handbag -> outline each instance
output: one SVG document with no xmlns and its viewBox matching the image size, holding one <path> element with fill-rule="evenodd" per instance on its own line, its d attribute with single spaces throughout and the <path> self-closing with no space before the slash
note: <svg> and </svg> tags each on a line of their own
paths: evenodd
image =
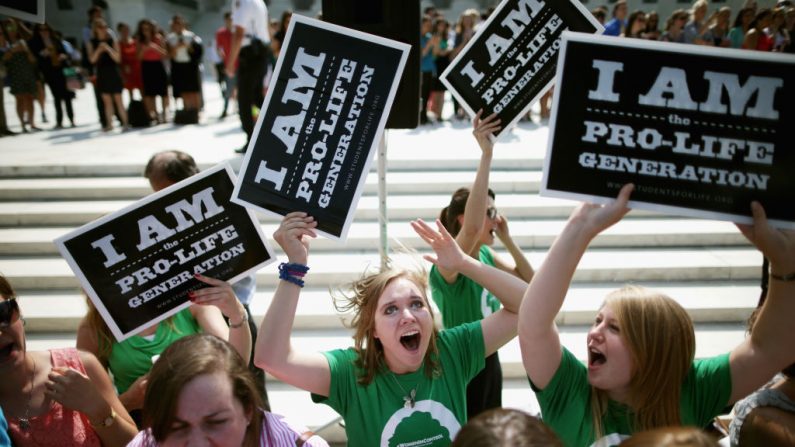
<svg viewBox="0 0 795 447">
<path fill-rule="evenodd" d="M 77 90 L 83 89 L 85 85 L 82 75 L 77 67 L 73 67 L 69 66 L 62 69 L 66 82 L 66 86 L 68 90 L 73 92 Z"/>
</svg>

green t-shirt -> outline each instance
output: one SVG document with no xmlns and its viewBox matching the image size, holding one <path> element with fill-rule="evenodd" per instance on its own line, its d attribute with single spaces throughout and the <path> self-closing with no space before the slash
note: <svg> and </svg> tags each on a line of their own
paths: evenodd
<svg viewBox="0 0 795 447">
<path fill-rule="evenodd" d="M 151 341 L 141 336 L 133 336 L 121 342 L 114 342 L 111 353 L 108 360 L 110 369 L 113 375 L 115 385 L 119 394 L 123 393 L 140 377 L 149 372 L 153 363 L 152 357 L 160 354 L 175 341 L 186 336 L 202 332 L 201 328 L 187 307 L 170 318 L 171 323 L 164 321 L 159 324 L 153 340 Z"/>
<path fill-rule="evenodd" d="M 485 346 L 480 322 L 474 322 L 440 332 L 437 341 L 441 373 L 438 377 L 427 378 L 424 365 L 412 374 L 396 375 L 388 371 L 378 373 L 369 385 L 363 387 L 357 383 L 359 372 L 355 365 L 356 354 L 353 348 L 324 352 L 329 364 L 331 378 L 329 396 L 311 395 L 314 402 L 327 404 L 345 418 L 349 446 L 418 447 L 432 446 L 437 447 L 449 445 L 466 420 L 466 385 L 484 366 Z M 404 408 L 404 396 L 412 389 L 416 389 L 416 402 L 414 408 Z"/>
<path fill-rule="evenodd" d="M 430 276 L 430 284 L 432 296 L 440 311 L 444 327 L 451 328 L 461 324 L 480 320 L 500 309 L 500 301 L 487 290 L 466 276 L 459 274 L 453 284 L 447 283 L 434 264 L 431 269 Z M 479 251 L 479 260 L 484 264 L 491 266 L 495 265 L 492 253 L 488 246 L 482 245 Z"/>
<path fill-rule="evenodd" d="M 610 400 L 606 414 L 603 418 L 605 436 L 596 442 L 593 438 L 593 421 L 589 402 L 591 390 L 587 377 L 587 367 L 575 358 L 575 356 L 564 347 L 560 366 L 546 388 L 540 391 L 530 382 L 541 408 L 542 418 L 556 433 L 566 446 L 573 447 L 597 446 L 602 447 L 614 446 L 633 434 L 632 423 L 633 414 L 628 407 Z M 694 361 L 682 385 L 680 403 L 682 425 L 704 427 L 727 406 L 732 388 L 728 353 L 718 356 Z"/>
</svg>

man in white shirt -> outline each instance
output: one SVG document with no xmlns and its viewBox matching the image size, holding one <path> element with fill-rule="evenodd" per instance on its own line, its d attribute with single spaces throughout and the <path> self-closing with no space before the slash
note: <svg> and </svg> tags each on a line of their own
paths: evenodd
<svg viewBox="0 0 795 447">
<path fill-rule="evenodd" d="M 238 92 L 238 111 L 243 129 L 247 136 L 246 145 L 235 151 L 240 153 L 245 152 L 254 129 L 254 122 L 252 114 L 252 105 L 261 106 L 264 98 L 263 91 L 263 81 L 266 71 L 267 64 L 271 63 L 271 58 L 268 10 L 263 0 L 233 0 L 232 18 L 233 24 L 233 33 L 230 53 L 226 63 L 226 71 L 229 76 L 236 76 Z"/>
</svg>

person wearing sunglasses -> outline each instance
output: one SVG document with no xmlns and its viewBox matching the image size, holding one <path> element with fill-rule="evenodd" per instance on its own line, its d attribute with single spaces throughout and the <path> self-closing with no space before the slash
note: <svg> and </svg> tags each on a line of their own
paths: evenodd
<svg viewBox="0 0 795 447">
<path fill-rule="evenodd" d="M 473 133 L 482 151 L 480 161 L 472 188 L 461 188 L 453 193 L 449 205 L 441 211 L 439 219 L 464 252 L 483 263 L 512 274 L 526 282 L 533 277 L 533 269 L 509 233 L 507 219 L 496 210 L 495 203 L 495 194 L 488 186 L 493 150 L 493 134 L 500 130 L 500 120 L 493 115 L 482 119 L 482 109 L 473 119 Z M 430 273 L 430 284 L 433 298 L 439 308 L 444 326 L 450 328 L 474 321 L 479 321 L 500 309 L 500 302 L 491 292 L 462 274 L 434 265 Z M 467 391 L 467 409 L 469 419 L 485 410 L 501 407 L 502 375 L 498 353 L 486 357 L 486 366 L 469 384 Z M 495 242 L 495 234 L 509 252 L 513 262 L 503 260 L 490 246 Z"/>
<path fill-rule="evenodd" d="M 0 405 L 7 419 L 12 443 L 16 446 L 73 446 L 126 445 L 136 434 L 136 426 L 117 397 L 107 373 L 93 355 L 72 348 L 56 349 L 45 351 L 27 351 L 23 319 L 13 289 L 4 276 L 0 275 L 0 375 Z"/>
</svg>

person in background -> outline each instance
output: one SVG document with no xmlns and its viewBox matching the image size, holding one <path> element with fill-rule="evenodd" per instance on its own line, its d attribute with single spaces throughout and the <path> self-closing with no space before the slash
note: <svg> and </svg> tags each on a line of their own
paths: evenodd
<svg viewBox="0 0 795 447">
<path fill-rule="evenodd" d="M 421 75 L 420 84 L 421 88 L 420 119 L 420 125 L 429 124 L 428 110 L 429 111 L 431 93 L 435 80 L 436 72 L 435 74 L 436 66 L 434 60 L 433 50 L 437 44 L 439 37 L 433 33 L 433 20 L 431 16 L 427 15 L 422 17 L 420 33 L 420 46 L 421 50 L 420 59 L 420 69 Z"/>
<path fill-rule="evenodd" d="M 238 112 L 242 128 L 246 135 L 246 142 L 244 146 L 235 150 L 236 153 L 245 153 L 252 136 L 254 127 L 254 121 L 252 107 L 261 105 L 264 99 L 263 85 L 268 64 L 271 58 L 268 10 L 266 4 L 261 0 L 236 0 L 233 5 L 232 16 L 234 29 L 230 52 L 226 64 L 226 71 L 228 76 L 235 76 L 237 85 Z"/>
<path fill-rule="evenodd" d="M 194 110 L 198 111 L 201 107 L 200 94 L 200 78 L 199 65 L 201 61 L 201 39 L 187 28 L 185 20 L 181 15 L 174 15 L 171 22 L 172 31 L 166 38 L 167 46 L 171 60 L 171 73 L 172 91 L 174 98 L 181 98 L 184 110 Z"/>
<path fill-rule="evenodd" d="M 664 427 L 656 429 L 644 431 L 636 434 L 621 443 L 618 447 L 719 447 L 718 442 L 708 434 L 694 427 Z"/>
<path fill-rule="evenodd" d="M 690 20 L 686 24 L 683 30 L 684 37 L 684 43 L 703 45 L 712 45 L 712 43 L 703 38 L 704 33 L 707 31 L 709 24 L 717 13 L 717 11 L 709 18 L 705 20 L 706 14 L 708 10 L 708 4 L 707 0 L 696 0 L 693 5 L 690 11 Z"/>
<path fill-rule="evenodd" d="M 786 18 L 785 7 L 778 7 L 773 10 L 770 25 L 765 29 L 765 33 L 773 40 L 773 46 L 772 51 L 781 52 L 790 44 L 790 36 L 785 24 Z"/>
<path fill-rule="evenodd" d="M 689 13 L 685 10 L 681 9 L 676 9 L 671 15 L 666 22 L 665 30 L 660 39 L 661 41 L 679 43 L 685 43 L 683 29 L 689 17 Z"/>
<path fill-rule="evenodd" d="M 647 19 L 646 14 L 642 11 L 638 10 L 630 14 L 627 21 L 627 25 L 624 33 L 622 33 L 621 37 L 638 38 L 643 38 L 643 36 L 646 31 Z"/>
<path fill-rule="evenodd" d="M 74 114 L 72 105 L 73 93 L 67 89 L 63 68 L 70 65 L 71 58 L 65 49 L 60 38 L 47 23 L 35 25 L 33 37 L 29 43 L 31 51 L 35 54 L 39 69 L 52 94 L 56 111 L 56 129 L 61 129 L 63 125 L 64 109 L 72 127 L 75 127 Z"/>
<path fill-rule="evenodd" d="M 93 355 L 71 348 L 54 349 L 47 351 L 28 351 L 24 323 L 14 290 L 4 276 L 0 275 L 0 378 L 0 406 L 5 413 L 9 425 L 8 430 L 14 446 L 22 447 L 42 447 L 85 446 L 90 447 L 126 445 L 136 434 L 135 425 L 117 397 L 106 371 Z"/>
<path fill-rule="evenodd" d="M 484 412 L 468 421 L 457 435 L 450 447 L 512 447 L 516 446 L 531 447 L 563 447 L 562 443 L 555 433 L 539 419 L 519 410 L 503 408 L 496 408 Z"/>
<path fill-rule="evenodd" d="M 88 20 L 87 24 L 82 30 L 82 45 L 81 50 L 82 54 L 81 61 L 85 70 L 92 82 L 99 119 L 102 128 L 105 128 L 113 122 L 108 122 L 103 99 L 96 82 L 96 68 L 94 64 L 91 60 L 91 56 L 94 52 L 94 48 L 91 41 L 94 38 L 93 33 L 93 25 L 95 20 L 100 19 L 104 19 L 103 14 L 103 9 L 96 5 L 89 8 L 87 12 Z M 112 28 L 107 30 L 110 36 L 115 38 Z M 113 110 L 110 114 L 118 116 L 118 111 Z"/>
<path fill-rule="evenodd" d="M 215 33 L 214 48 L 214 52 L 217 57 L 215 67 L 217 75 L 217 79 L 220 87 L 223 99 L 223 108 L 220 117 L 222 119 L 226 117 L 230 98 L 235 98 L 235 80 L 234 76 L 230 77 L 226 71 L 226 63 L 229 57 L 231 48 L 232 32 L 233 28 L 231 12 L 225 12 L 223 16 L 224 25 L 217 29 Z"/>
<path fill-rule="evenodd" d="M 153 366 L 144 400 L 144 428 L 127 447 L 186 446 L 198 446 L 293 447 L 298 446 L 329 447 L 324 440 L 309 430 L 263 408 L 254 378 L 244 362 L 229 343 L 210 335 L 191 335 L 178 340 L 166 349 Z"/>
<path fill-rule="evenodd" d="M 275 58 L 278 58 L 292 17 L 293 13 L 292 11 L 288 9 L 283 12 L 277 27 L 273 33 L 273 37 L 271 45 L 273 54 Z"/>
<path fill-rule="evenodd" d="M 121 61 L 120 65 L 124 89 L 126 89 L 131 101 L 135 98 L 134 93 L 136 89 L 143 98 L 143 84 L 141 70 L 141 62 L 138 57 L 137 45 L 131 34 L 129 25 L 120 21 L 117 25 L 117 31 L 119 35 L 119 44 L 121 56 Z"/>
<path fill-rule="evenodd" d="M 135 35 L 139 60 L 141 61 L 141 67 L 144 103 L 151 120 L 164 124 L 167 120 L 167 112 L 169 107 L 168 78 L 164 65 L 164 61 L 168 56 L 163 37 L 152 20 L 142 19 L 138 23 Z M 161 112 L 157 112 L 156 97 L 160 97 L 161 107 Z"/>
<path fill-rule="evenodd" d="M 626 26 L 626 19 L 628 11 L 628 8 L 626 0 L 618 0 L 613 7 L 612 19 L 605 24 L 605 28 L 604 35 L 615 36 L 619 36 Z"/>
<path fill-rule="evenodd" d="M 452 43 L 449 38 L 450 24 L 443 16 L 438 16 L 434 24 L 434 33 L 437 38 L 433 49 L 434 61 L 437 75 L 434 80 L 434 84 L 431 90 L 431 108 L 438 121 L 442 121 L 442 115 L 445 99 L 446 86 L 441 82 L 440 77 L 451 61 Z"/>
<path fill-rule="evenodd" d="M 729 31 L 728 36 L 731 48 L 741 48 L 750 24 L 754 18 L 754 12 L 752 8 L 741 8 L 737 14 L 734 21 L 733 26 Z"/>
<path fill-rule="evenodd" d="M 107 24 L 103 19 L 95 19 L 93 27 L 93 37 L 91 41 L 92 52 L 89 57 L 96 70 L 96 86 L 102 97 L 107 125 L 101 129 L 106 132 L 113 130 L 112 125 L 114 106 L 120 117 L 123 130 L 127 130 L 128 124 L 126 110 L 123 105 L 121 97 L 123 86 L 119 64 L 122 61 L 118 42 L 109 32 Z"/>
<path fill-rule="evenodd" d="M 743 43 L 742 48 L 760 51 L 772 51 L 773 47 L 773 39 L 765 33 L 765 29 L 770 25 L 772 17 L 772 10 L 765 8 L 759 10 L 754 18 L 749 25 L 749 28 L 745 36 Z"/>
<path fill-rule="evenodd" d="M 646 21 L 647 25 L 645 30 L 641 37 L 644 39 L 651 40 L 655 41 L 660 39 L 661 34 L 659 28 L 659 15 L 656 11 L 652 11 L 647 14 Z"/>
<path fill-rule="evenodd" d="M 17 134 L 8 128 L 4 104 L 4 98 L 5 80 L 7 73 L 4 57 L 6 53 L 10 48 L 6 39 L 4 30 L 2 30 L 2 23 L 0 23 L 0 137 L 7 136 L 11 136 Z"/>
<path fill-rule="evenodd" d="M 728 36 L 729 27 L 729 23 L 731 15 L 731 8 L 726 6 L 720 8 L 712 20 L 707 30 L 702 37 L 707 42 L 711 45 L 718 47 L 731 47 L 731 42 Z"/>
<path fill-rule="evenodd" d="M 10 88 L 10 92 L 15 98 L 17 116 L 21 124 L 23 133 L 28 132 L 28 129 L 35 131 L 40 130 L 35 124 L 35 119 L 33 105 L 34 96 L 37 92 L 36 81 L 38 77 L 35 57 L 22 37 L 19 32 L 18 21 L 9 18 L 2 21 L 2 29 L 9 48 L 3 56 L 3 61 L 6 67 L 7 75 L 6 81 Z"/>
<path fill-rule="evenodd" d="M 604 26 L 605 23 L 607 18 L 607 8 L 602 5 L 601 5 L 591 10 L 591 13 L 594 17 L 600 24 Z"/>
<path fill-rule="evenodd" d="M 454 46 L 452 53 L 450 55 L 451 60 L 455 58 L 460 53 L 473 37 L 476 31 L 477 20 L 479 19 L 479 12 L 475 9 L 471 8 L 462 12 L 455 27 Z M 454 95 L 453 102 L 456 119 L 463 120 L 467 118 L 465 109 L 458 102 Z"/>
</svg>

